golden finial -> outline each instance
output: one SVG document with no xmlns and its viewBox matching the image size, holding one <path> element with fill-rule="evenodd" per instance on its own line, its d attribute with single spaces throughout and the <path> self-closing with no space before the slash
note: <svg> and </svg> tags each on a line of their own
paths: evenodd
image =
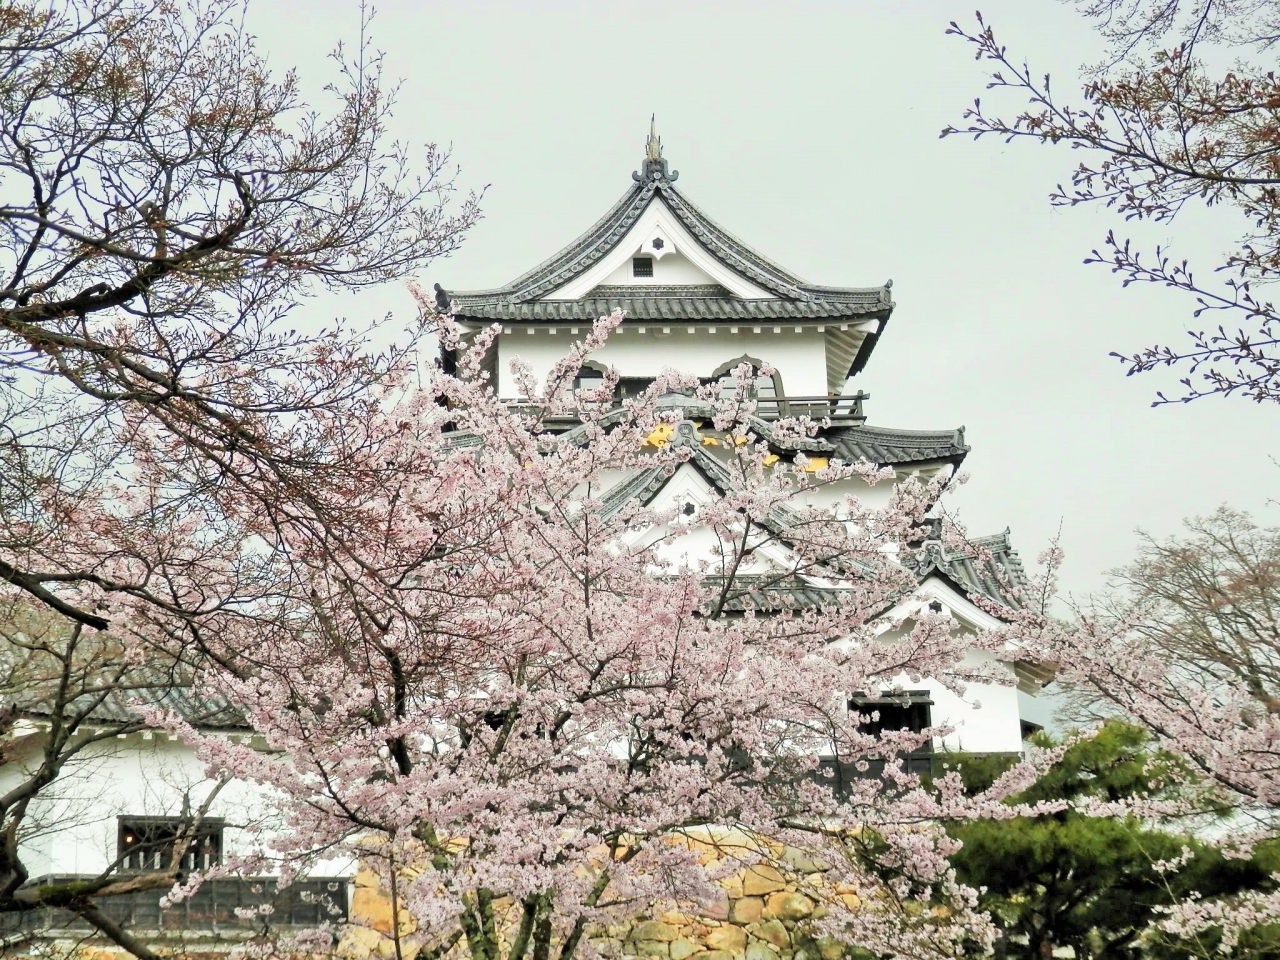
<svg viewBox="0 0 1280 960">
<path fill-rule="evenodd" d="M 679 173 L 675 171 L 668 171 L 667 163 L 663 157 L 661 139 L 656 132 L 656 114 L 652 114 L 650 130 L 646 143 L 646 152 L 644 162 L 640 171 L 633 172 L 632 177 L 637 182 L 658 184 L 675 181 Z"/>
<path fill-rule="evenodd" d="M 646 143 L 647 159 L 656 162 L 662 160 L 662 151 L 661 140 L 656 133 L 656 113 L 651 115 L 651 129 Z"/>
</svg>

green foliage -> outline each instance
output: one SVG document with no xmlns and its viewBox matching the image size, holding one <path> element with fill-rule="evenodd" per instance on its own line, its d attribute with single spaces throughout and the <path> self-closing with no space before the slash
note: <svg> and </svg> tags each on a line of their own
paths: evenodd
<svg viewBox="0 0 1280 960">
<path fill-rule="evenodd" d="M 952 859 L 960 880 L 982 890 L 981 903 L 1005 930 L 1003 950 L 1013 955 L 1048 956 L 1053 947 L 1072 946 L 1077 957 L 1111 958 L 1131 957 L 1139 939 L 1162 908 L 1196 891 L 1208 898 L 1265 886 L 1280 861 L 1276 848 L 1260 849 L 1251 860 L 1227 859 L 1218 850 L 1187 834 L 1162 830 L 1135 817 L 1090 817 L 1068 810 L 1037 818 L 959 823 L 948 828 L 965 845 Z M 1148 750 L 1148 736 L 1142 729 L 1120 722 L 1109 722 L 1094 738 L 1074 743 L 1039 781 L 1011 801 L 1072 800 L 1170 796 L 1178 779 L 1173 759 Z M 959 757 L 955 763 L 970 790 L 989 784 L 1011 762 L 1005 758 Z M 1205 944 L 1166 945 L 1164 956 L 1201 955 Z M 1159 870 L 1157 863 L 1185 860 L 1176 870 Z"/>
<path fill-rule="evenodd" d="M 1220 929 L 1212 929 L 1189 941 L 1160 935 L 1148 938 L 1145 947 L 1145 954 L 1152 960 L 1181 960 L 1188 957 L 1199 957 L 1208 958 L 1225 956 L 1220 947 L 1222 938 Z M 1278 960 L 1280 956 L 1280 925 L 1271 924 L 1254 927 L 1244 932 L 1229 953 L 1231 960 Z"/>
</svg>

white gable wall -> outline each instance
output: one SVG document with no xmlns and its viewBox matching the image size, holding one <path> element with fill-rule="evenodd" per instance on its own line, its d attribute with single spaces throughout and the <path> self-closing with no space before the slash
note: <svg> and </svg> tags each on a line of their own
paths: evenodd
<svg viewBox="0 0 1280 960">
<path fill-rule="evenodd" d="M 673 283 L 718 283 L 735 295 L 747 299 L 769 299 L 775 295 L 733 271 L 708 252 L 684 227 L 656 193 L 644 211 L 623 238 L 592 267 L 563 286 L 544 296 L 543 300 L 574 300 L 585 296 L 597 285 L 609 283 L 638 284 Z M 663 280 L 658 277 L 660 263 L 674 254 L 688 263 L 679 269 L 693 280 Z M 631 258 L 642 254 L 655 259 L 654 278 L 633 278 Z M 660 240 L 660 245 L 655 248 L 654 240 Z M 672 275 L 677 273 L 673 266 Z"/>
<path fill-rule="evenodd" d="M 633 252 L 633 256 L 645 255 L 653 259 L 653 277 L 634 277 L 632 261 L 628 259 L 602 280 L 603 285 L 614 285 L 642 287 L 648 285 L 705 285 L 718 283 L 717 279 L 701 269 L 693 262 L 678 252 L 669 253 L 659 259 L 656 254 L 663 251 L 641 250 Z"/>
<path fill-rule="evenodd" d="M 697 513 L 692 517 L 693 529 L 687 531 L 679 529 L 684 516 L 680 511 L 685 504 L 692 504 L 696 510 L 714 502 L 719 496 L 696 468 L 688 464 L 682 464 L 649 504 L 654 510 L 677 513 L 674 520 L 635 534 L 634 542 L 650 546 L 657 544 L 655 553 L 664 563 L 693 567 L 705 561 L 714 564 L 721 542 L 714 530 L 697 523 Z M 753 552 L 737 569 L 741 576 L 771 574 L 795 568 L 785 546 L 772 542 Z"/>
<path fill-rule="evenodd" d="M 1012 664 L 1000 656 L 981 650 L 969 650 L 962 663 L 971 668 L 993 668 L 997 676 L 1009 682 L 975 682 L 968 685 L 961 696 L 930 679 L 913 681 L 904 675 L 895 678 L 885 688 L 927 689 L 934 703 L 931 712 L 933 726 L 952 728 L 952 732 L 941 738 L 935 747 L 944 751 L 983 753 L 1020 753 L 1024 746 L 1021 736 L 1021 711 L 1017 678 Z M 970 633 L 996 628 L 1000 623 L 934 575 L 921 584 L 919 594 L 922 599 L 909 601 L 898 609 L 907 613 L 911 607 L 937 601 L 952 616 L 958 630 Z M 889 631 L 885 637 L 900 635 L 901 631 Z"/>
</svg>

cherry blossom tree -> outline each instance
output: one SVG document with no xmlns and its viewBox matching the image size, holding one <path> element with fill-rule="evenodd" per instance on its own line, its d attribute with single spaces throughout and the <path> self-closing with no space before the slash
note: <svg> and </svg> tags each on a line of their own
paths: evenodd
<svg viewBox="0 0 1280 960">
<path fill-rule="evenodd" d="M 804 889 L 831 909 L 823 928 L 886 953 L 954 955 L 988 940 L 991 930 L 946 865 L 945 818 L 1017 814 L 998 799 L 1025 786 L 1035 772 L 1020 766 L 978 798 L 949 777 L 927 790 L 892 761 L 939 731 L 869 733 L 848 698 L 928 676 L 956 686 L 993 676 L 962 661 L 979 639 L 954 635 L 948 621 L 909 599 L 916 584 L 901 560 L 943 483 L 906 482 L 876 511 L 848 497 L 834 513 L 796 500 L 811 487 L 851 477 L 891 482 L 867 463 L 808 472 L 803 456 L 779 463 L 751 421 L 746 370 L 727 394 L 672 373 L 614 411 L 611 378 L 571 399 L 583 422 L 567 435 L 548 434 L 540 417 L 559 412 L 581 363 L 621 318 L 608 319 L 538 386 L 522 371 L 532 413 L 499 405 L 479 372 L 488 335 L 460 355 L 460 376 L 432 375 L 413 342 L 376 354 L 359 331 L 289 331 L 289 310 L 311 290 L 385 282 L 453 249 L 477 213 L 473 198 L 450 207 L 451 175 L 440 151 L 412 157 L 384 132 L 391 97 L 368 45 L 335 54 L 340 77 L 328 114 L 303 105 L 292 75 L 272 78 L 232 3 L 62 2 L 1 7 L 0 165 L 15 199 L 0 207 L 6 284 L 0 291 L 0 570 L 9 636 L 38 685 L 59 691 L 47 749 L 17 792 L 1 798 L 0 911 L 65 907 L 141 958 L 155 952 L 102 919 L 99 898 L 134 888 L 108 872 L 87 886 L 32 886 L 17 843 L 33 799 L 102 727 L 91 716 L 98 697 L 125 696 L 137 714 L 113 732 L 162 723 L 199 746 L 216 777 L 250 777 L 281 796 L 290 828 L 263 851 L 291 874 L 322 854 L 355 854 L 380 871 L 396 905 L 422 920 L 437 952 L 464 941 L 478 960 L 495 960 L 509 905 L 512 958 L 577 955 L 592 923 L 661 901 L 705 901 L 718 872 L 761 858 L 803 881 L 778 845 L 830 863 L 847 901 L 811 884 Z M 235 709 L 271 744 L 269 754 L 205 735 L 147 693 L 176 684 Z M 661 509 L 629 497 L 618 476 L 652 480 L 704 453 L 720 493 L 701 503 Z M 884 758 L 887 777 L 823 783 L 822 755 L 842 770 Z M 711 865 L 693 848 L 729 829 L 748 840 Z M 798 577 L 825 590 L 817 607 L 787 600 Z M 194 885 L 175 859 L 146 883 Z M 812 427 L 803 421 L 775 427 L 775 441 Z M 696 393 L 671 407 L 670 390 Z"/>
<path fill-rule="evenodd" d="M 0 583 L 94 630 L 109 626 L 112 596 L 140 597 L 177 612 L 157 535 L 173 517 L 218 511 L 209 498 L 226 487 L 251 500 L 279 525 L 341 527 L 327 492 L 345 482 L 335 439 L 346 419 L 367 416 L 368 387 L 402 370 L 408 344 L 380 353 L 367 342 L 371 328 L 289 329 L 297 303 L 319 290 L 354 289 L 402 277 L 454 249 L 478 213 L 474 195 L 455 206 L 448 155 L 429 145 L 417 152 L 391 140 L 385 127 L 395 98 L 363 29 L 355 46 L 334 51 L 335 78 L 322 108 L 304 102 L 295 74 L 273 75 L 246 32 L 240 0 L 69 0 L 17 0 L 0 6 L 0 173 L 5 191 L 0 217 Z M 147 497 L 114 504 L 100 526 L 128 527 L 117 540 L 91 520 L 113 478 L 132 469 L 130 437 L 140 434 L 166 469 Z M 326 410 L 324 423 L 304 414 Z"/>
<path fill-rule="evenodd" d="M 992 930 L 946 863 L 952 845 L 939 825 L 952 817 L 1013 817 L 1021 809 L 999 801 L 1035 779 L 1032 765 L 1019 765 L 975 798 L 952 773 L 926 788 L 896 759 L 941 731 L 871 733 L 849 697 L 931 677 L 957 688 L 1001 673 L 965 664 L 964 654 L 986 640 L 952 632 L 950 619 L 911 599 L 917 583 L 902 560 L 945 481 L 899 483 L 881 510 L 844 496 L 836 510 L 803 506 L 805 492 L 846 479 L 892 482 L 872 464 L 830 465 L 811 473 L 803 456 L 779 460 L 751 418 L 750 369 L 739 369 L 731 391 L 672 373 L 659 377 L 643 396 L 613 406 L 610 373 L 598 389 L 570 390 L 583 360 L 622 318 L 606 318 L 540 385 L 518 370 L 529 405 L 514 410 L 497 401 L 479 369 L 494 330 L 467 347 L 441 334 L 459 353 L 459 371 L 385 403 L 359 450 L 385 480 L 352 506 L 385 546 L 354 561 L 302 538 L 290 549 L 295 601 L 264 638 L 262 619 L 226 619 L 207 641 L 213 658 L 191 680 L 196 689 L 236 704 L 270 746 L 267 752 L 201 734 L 177 716 L 153 709 L 148 718 L 195 743 L 214 771 L 250 778 L 281 795 L 288 829 L 261 852 L 294 868 L 317 855 L 351 854 L 378 872 L 398 914 L 392 932 L 399 951 L 412 915 L 418 927 L 416 948 L 436 957 L 464 947 L 478 960 L 572 957 L 587 949 L 592 929 L 670 903 L 705 905 L 718 895 L 712 881 L 750 863 L 767 862 L 830 912 L 814 928 L 888 955 L 953 956 L 988 943 Z M 715 480 L 694 503 L 645 502 L 640 494 L 675 471 L 696 469 Z M 887 760 L 887 774 L 834 783 L 824 756 L 843 770 Z M 575 409 L 582 422 L 565 433 L 548 433 L 541 418 Z M 792 587 L 801 582 L 822 587 L 822 603 L 797 602 Z M 800 420 L 775 426 L 772 441 L 813 427 Z M 829 863 L 821 885 L 792 864 Z"/>
<path fill-rule="evenodd" d="M 1027 657 L 1053 664 L 1059 679 L 1095 712 L 1124 718 L 1152 733 L 1152 744 L 1186 765 L 1181 801 L 1174 805 L 1137 800 L 1135 810 L 1152 818 L 1169 815 L 1226 818 L 1231 829 L 1208 832 L 1229 852 L 1246 852 L 1259 842 L 1275 840 L 1280 806 L 1280 767 L 1276 760 L 1280 726 L 1273 675 L 1276 637 L 1276 533 L 1259 528 L 1242 514 L 1227 510 L 1188 522 L 1185 536 L 1164 539 L 1144 538 L 1137 560 L 1116 573 L 1112 591 L 1069 606 L 1070 618 L 1053 616 L 1054 580 L 1061 558 L 1055 549 L 1048 554 L 1038 600 L 1014 614 L 1007 633 Z M 1280 919 L 1280 896 L 1269 891 L 1211 900 L 1192 899 L 1177 907 L 1162 925 L 1166 932 L 1187 937 L 1210 930 L 1229 950 L 1247 930 Z"/>
<path fill-rule="evenodd" d="M 15 0 L 0 5 L 0 334 L 0 657 L 8 674 L 0 687 L 0 755 L 13 758 L 16 721 L 36 723 L 46 738 L 37 758 L 0 795 L 0 913 L 65 907 L 142 957 L 151 954 L 104 921 L 102 897 L 176 881 L 180 856 L 161 875 L 125 882 L 113 871 L 79 886 L 33 885 L 19 845 L 35 810 L 67 765 L 97 740 L 136 730 L 142 718 L 102 720 L 100 705 L 135 698 L 145 702 L 187 682 L 196 664 L 217 653 L 207 641 L 212 630 L 261 644 L 308 600 L 294 562 L 318 563 L 329 552 L 353 567 L 375 569 L 383 532 L 362 526 L 361 491 L 385 489 L 386 466 L 360 455 L 380 403 L 412 375 L 418 329 L 412 325 L 392 348 L 378 324 L 293 327 L 293 311 L 313 293 L 355 289 L 404 277 L 454 249 L 479 214 L 475 195 L 456 198 L 449 156 L 430 144 L 416 150 L 392 140 L 386 127 L 396 94 L 362 28 L 357 42 L 333 53 L 334 80 L 314 106 L 305 101 L 294 73 L 272 73 L 244 26 L 244 5 L 236 0 Z"/>
<path fill-rule="evenodd" d="M 1280 10 L 1271 0 L 1090 0 L 1077 5 L 1111 43 L 1110 59 L 1091 70 L 1075 104 L 999 41 L 979 12 L 975 29 L 952 23 L 948 31 L 971 43 L 976 57 L 993 65 L 987 88 L 1024 97 L 1027 105 L 1015 115 L 998 113 L 990 103 L 976 98 L 959 125 L 944 128 L 942 136 L 965 134 L 1066 145 L 1084 154 L 1067 185 L 1058 185 L 1049 196 L 1053 205 L 1101 204 L 1129 220 L 1171 223 L 1189 206 L 1227 207 L 1242 217 L 1238 238 L 1214 269 L 1223 279 L 1209 279 L 1161 247 L 1145 255 L 1128 239 L 1112 231 L 1084 262 L 1106 264 L 1128 284 L 1150 282 L 1180 291 L 1192 298 L 1197 324 L 1186 331 L 1189 342 L 1113 353 L 1132 374 L 1173 367 L 1186 371 L 1180 395 L 1157 394 L 1156 404 L 1235 394 L 1259 402 L 1280 400 L 1280 332 L 1276 309 L 1265 293 L 1279 266 L 1277 188 L 1280 183 L 1280 132 L 1273 111 L 1280 88 L 1271 64 Z"/>
</svg>

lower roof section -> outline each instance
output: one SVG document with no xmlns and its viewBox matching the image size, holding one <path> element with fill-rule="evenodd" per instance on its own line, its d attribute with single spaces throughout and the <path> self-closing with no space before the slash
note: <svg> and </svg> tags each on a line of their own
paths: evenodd
<svg viewBox="0 0 1280 960">
<path fill-rule="evenodd" d="M 964 427 L 934 431 L 905 430 L 846 422 L 818 428 L 812 437 L 780 439 L 775 431 L 776 421 L 752 417 L 749 421 L 750 429 L 777 453 L 802 452 L 850 463 L 865 461 L 882 466 L 922 465 L 928 463 L 948 463 L 958 466 L 971 449 L 966 443 Z M 659 409 L 679 411 L 684 419 L 700 423 L 712 419 L 714 411 L 708 404 L 689 396 L 672 393 L 658 399 Z M 626 417 L 625 411 L 620 408 L 606 415 L 602 425 L 608 428 Z M 553 432 L 573 434 L 583 428 L 566 424 Z"/>
<path fill-rule="evenodd" d="M 862 425 L 834 426 L 819 433 L 819 438 L 829 444 L 832 456 L 847 462 L 867 461 L 885 465 L 897 465 L 939 461 L 959 463 L 971 448 L 965 443 L 964 428 L 939 431 L 916 431 Z"/>
<path fill-rule="evenodd" d="M 963 546 L 947 546 L 939 539 L 926 540 L 921 546 L 915 564 L 917 574 L 922 581 L 932 574 L 938 574 L 971 599 L 981 597 L 1010 609 L 1022 608 L 1028 583 L 1022 562 L 1011 541 L 1008 528 L 1002 533 L 968 539 Z"/>
</svg>

